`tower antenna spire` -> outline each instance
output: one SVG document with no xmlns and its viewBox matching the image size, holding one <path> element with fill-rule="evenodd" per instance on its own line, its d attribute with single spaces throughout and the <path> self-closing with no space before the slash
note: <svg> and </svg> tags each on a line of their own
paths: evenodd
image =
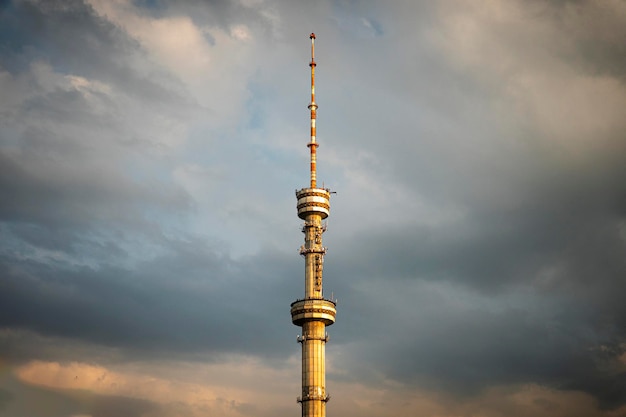
<svg viewBox="0 0 626 417">
<path fill-rule="evenodd" d="M 314 43 L 316 37 L 314 33 L 310 33 L 311 45 L 311 60 L 309 64 L 311 71 L 311 101 L 308 107 L 310 110 L 310 141 L 307 146 L 309 147 L 310 151 L 310 188 L 317 188 L 316 183 L 317 180 L 316 175 L 316 149 L 319 145 L 316 141 L 316 111 L 318 107 L 315 101 L 315 70 L 316 64 L 314 54 Z"/>
</svg>

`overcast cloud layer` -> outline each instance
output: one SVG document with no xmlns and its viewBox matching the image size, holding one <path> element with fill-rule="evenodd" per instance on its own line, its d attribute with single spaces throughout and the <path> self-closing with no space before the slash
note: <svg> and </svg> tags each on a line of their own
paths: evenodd
<svg viewBox="0 0 626 417">
<path fill-rule="evenodd" d="M 318 1 L 18 0 L 0 4 L 0 416 L 84 417 L 269 416 L 299 414 L 300 354 L 288 307 L 303 292 L 303 261 L 296 252 L 302 241 L 293 191 L 308 184 L 309 32 L 317 33 L 318 177 L 334 194 L 326 239 L 325 292 L 339 301 L 337 323 L 329 329 L 328 362 L 329 415 L 390 416 L 616 417 L 626 415 L 626 128 L 626 2 L 524 0 L 444 1 Z"/>
</svg>

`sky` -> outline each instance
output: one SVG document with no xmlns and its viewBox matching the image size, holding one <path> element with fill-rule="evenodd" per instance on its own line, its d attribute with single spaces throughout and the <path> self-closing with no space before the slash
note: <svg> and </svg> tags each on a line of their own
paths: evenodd
<svg viewBox="0 0 626 417">
<path fill-rule="evenodd" d="M 261 417 L 299 415 L 300 365 L 299 328 L 291 324 L 289 306 L 304 293 L 304 263 L 297 250 L 303 242 L 293 190 L 308 186 L 310 32 L 316 32 L 318 181 L 333 191 L 325 244 L 324 294 L 338 300 L 337 323 L 328 328 L 327 363 L 328 415 L 372 417 L 621 417 L 626 415 L 626 110 L 626 1 L 618 0 L 355 1 L 223 0 L 4 0 L 0 8 L 0 417 Z"/>
</svg>

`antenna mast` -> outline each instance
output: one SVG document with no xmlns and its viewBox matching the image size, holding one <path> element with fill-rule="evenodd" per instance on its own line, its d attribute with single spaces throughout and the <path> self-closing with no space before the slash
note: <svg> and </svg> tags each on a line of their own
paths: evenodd
<svg viewBox="0 0 626 417">
<path fill-rule="evenodd" d="M 310 188 L 316 188 L 316 149 L 319 145 L 316 141 L 316 111 L 318 106 L 315 102 L 315 70 L 316 64 L 314 56 L 314 43 L 316 37 L 314 33 L 310 33 L 311 45 L 311 60 L 309 64 L 311 69 L 311 101 L 308 107 L 310 110 L 310 141 L 307 146 L 310 148 Z"/>
</svg>

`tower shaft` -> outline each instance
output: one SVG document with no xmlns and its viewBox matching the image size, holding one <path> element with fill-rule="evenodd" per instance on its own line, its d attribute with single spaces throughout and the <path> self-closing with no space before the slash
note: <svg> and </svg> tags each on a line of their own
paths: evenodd
<svg viewBox="0 0 626 417">
<path fill-rule="evenodd" d="M 330 206 L 330 190 L 316 187 L 316 148 L 319 146 L 316 141 L 316 110 L 314 81 L 315 75 L 314 45 L 315 35 L 311 33 L 311 102 L 308 107 L 311 114 L 311 137 L 308 146 L 310 150 L 310 188 L 304 188 L 296 191 L 298 216 L 303 220 L 304 245 L 300 247 L 300 253 L 305 259 L 305 297 L 291 304 L 292 323 L 302 328 L 302 335 L 297 338 L 302 346 L 302 388 L 301 395 L 298 399 L 302 406 L 302 417 L 325 417 L 325 407 L 329 397 L 326 392 L 325 381 L 325 345 L 328 340 L 325 327 L 334 324 L 336 315 L 336 302 L 323 298 L 323 265 L 326 249 L 322 244 L 322 235 L 325 230 L 322 220 L 328 217 Z"/>
</svg>

